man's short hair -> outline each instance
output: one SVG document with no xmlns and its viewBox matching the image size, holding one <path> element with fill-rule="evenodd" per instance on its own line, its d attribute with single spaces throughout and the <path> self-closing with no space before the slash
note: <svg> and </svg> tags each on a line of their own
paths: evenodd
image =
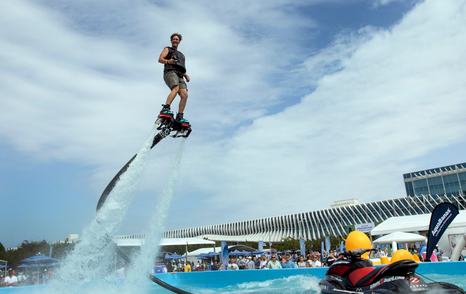
<svg viewBox="0 0 466 294">
<path fill-rule="evenodd" d="M 173 38 L 173 37 L 178 36 L 178 37 L 181 42 L 182 38 L 182 35 L 179 33 L 174 33 L 170 36 L 170 40 L 174 39 Z"/>
</svg>

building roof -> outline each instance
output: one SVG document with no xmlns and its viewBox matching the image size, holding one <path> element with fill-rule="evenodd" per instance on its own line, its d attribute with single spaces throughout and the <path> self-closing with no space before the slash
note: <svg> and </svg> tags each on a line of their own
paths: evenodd
<svg viewBox="0 0 466 294">
<path fill-rule="evenodd" d="M 224 235 L 208 234 L 201 236 L 204 238 L 210 240 L 216 241 L 239 242 L 257 242 L 261 241 L 272 242 L 280 242 L 290 236 L 288 235 L 278 231 L 269 233 L 267 232 L 254 234 L 242 235 Z"/>
<path fill-rule="evenodd" d="M 411 232 L 428 231 L 431 214 L 420 214 L 418 215 L 411 215 L 407 216 L 393 217 L 389 218 L 378 225 L 371 231 L 371 235 L 383 235 L 388 234 L 399 231 L 402 232 Z M 449 228 L 460 227 L 466 227 L 466 210 L 461 210 L 454 220 L 449 226 Z"/>
</svg>

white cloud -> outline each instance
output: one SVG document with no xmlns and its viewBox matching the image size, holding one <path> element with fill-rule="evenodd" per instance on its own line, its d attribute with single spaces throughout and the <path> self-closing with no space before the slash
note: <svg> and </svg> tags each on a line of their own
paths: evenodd
<svg viewBox="0 0 466 294">
<path fill-rule="evenodd" d="M 167 92 L 161 76 L 162 67 L 154 61 L 174 30 L 185 35 L 180 49 L 186 53 L 192 80 L 187 114 L 195 126 L 183 162 L 184 170 L 175 205 L 180 213 L 189 216 L 171 218 L 170 226 L 190 225 L 319 208 L 336 199 L 356 197 L 364 200 L 402 194 L 401 173 L 415 167 L 416 158 L 465 140 L 464 93 L 466 39 L 464 2 L 446 1 L 427 1 L 419 5 L 391 30 L 364 29 L 349 36 L 341 35 L 329 49 L 319 51 L 299 42 L 303 31 L 313 34 L 314 20 L 294 17 L 299 5 L 284 1 L 248 2 L 175 2 L 152 4 L 140 1 L 129 6 L 111 1 L 68 3 L 52 2 L 57 11 L 25 1 L 0 3 L 0 60 L 0 96 L 0 137 L 20 150 L 45 159 L 88 163 L 95 167 L 95 187 L 98 192 L 143 140 Z M 140 189 L 161 191 L 173 146 L 168 140 L 156 148 Z M 263 116 L 280 103 L 294 97 L 293 88 L 304 83 L 317 88 L 298 103 L 273 115 Z M 298 69 L 288 65 L 297 63 L 289 53 L 290 44 L 296 45 L 300 56 L 309 56 Z M 289 83 L 285 86 L 274 82 L 278 76 Z M 203 217 L 208 203 L 209 219 Z"/>
<path fill-rule="evenodd" d="M 1 118 L 0 134 L 23 151 L 35 152 L 41 156 L 109 164 L 115 155 L 105 152 L 117 144 L 121 147 L 116 154 L 124 154 L 133 149 L 147 131 L 140 126 L 149 125 L 168 93 L 161 77 L 162 65 L 154 63 L 164 45 L 168 45 L 168 36 L 175 30 L 182 31 L 186 38 L 180 49 L 188 53 L 188 69 L 192 73 L 191 94 L 188 111 L 196 127 L 204 131 L 198 134 L 221 136 L 222 131 L 260 116 L 280 98 L 280 89 L 274 88 L 268 80 L 271 73 L 276 73 L 283 64 L 269 61 L 277 60 L 283 45 L 266 38 L 250 41 L 240 33 L 244 28 L 235 28 L 238 4 L 228 7 L 216 3 L 206 10 L 204 3 L 174 3 L 155 5 L 140 1 L 129 7 L 123 3 L 85 1 L 78 3 L 53 2 L 57 9 L 66 13 L 67 18 L 58 13 L 26 1 L 20 1 L 13 3 L 2 3 L 2 58 L 5 62 L 0 73 L 3 77 L 1 108 L 7 111 Z M 277 1 L 266 5 L 259 18 L 253 20 L 252 15 L 242 16 L 258 24 L 286 31 L 312 22 L 285 18 L 287 12 L 273 9 L 285 2 Z M 282 23 L 275 22 L 274 17 L 291 19 Z M 254 6 L 250 13 L 258 12 L 261 7 Z M 230 22 L 223 21 L 222 16 L 232 17 Z M 34 131 L 28 124 L 34 121 Z"/>
<path fill-rule="evenodd" d="M 370 31 L 370 36 L 338 40 L 334 46 L 310 58 L 305 64 L 321 68 L 329 61 L 337 60 L 340 64 L 337 72 L 323 77 L 318 83 L 316 91 L 303 98 L 301 102 L 275 115 L 256 119 L 252 125 L 240 131 L 218 151 L 200 158 L 191 173 L 194 187 L 205 185 L 205 191 L 211 191 L 213 207 L 232 207 L 230 219 L 244 218 L 321 208 L 338 199 L 356 197 L 365 200 L 385 198 L 404 195 L 401 174 L 416 167 L 415 160 L 430 153 L 441 152 L 443 148 L 465 141 L 466 129 L 465 111 L 466 41 L 465 6 L 455 1 L 426 1 L 408 14 L 398 26 L 386 31 Z M 217 166 L 212 172 L 210 163 L 203 167 L 201 162 L 209 162 L 207 158 Z M 308 72 L 309 81 L 315 77 L 314 73 Z"/>
<path fill-rule="evenodd" d="M 205 156 L 205 142 L 210 142 L 214 149 L 228 139 L 224 134 L 232 134 L 238 125 L 244 125 L 263 114 L 281 98 L 285 89 L 275 87 L 269 77 L 282 73 L 284 67 L 290 60 L 282 58 L 283 49 L 287 46 L 286 42 L 277 42 L 278 37 L 285 36 L 287 42 L 299 41 L 299 32 L 314 25 L 311 19 L 295 19 L 289 16 L 294 12 L 286 1 L 270 1 L 263 5 L 235 2 L 228 5 L 207 2 L 187 3 L 170 2 L 164 3 L 132 2 L 130 6 L 126 2 L 104 1 L 81 1 L 77 2 L 47 1 L 36 2 L 20 1 L 0 3 L 0 57 L 2 64 L 0 71 L 0 110 L 0 139 L 36 159 L 53 161 L 58 160 L 95 168 L 94 186 L 98 194 L 115 171 L 139 145 L 148 133 L 152 122 L 168 92 L 162 80 L 162 66 L 154 62 L 173 31 L 181 31 L 185 37 L 181 47 L 188 57 L 187 64 L 192 78 L 187 115 L 192 120 L 195 130 L 190 140 L 201 155 Z M 161 157 L 165 158 L 171 150 L 161 148 Z M 250 6 L 246 14 L 238 13 L 245 5 Z M 99 195 L 90 195 L 86 199 L 92 202 Z"/>
</svg>

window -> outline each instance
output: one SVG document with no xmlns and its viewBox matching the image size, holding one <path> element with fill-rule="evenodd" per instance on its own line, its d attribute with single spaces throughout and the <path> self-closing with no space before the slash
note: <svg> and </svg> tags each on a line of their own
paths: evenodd
<svg viewBox="0 0 466 294">
<path fill-rule="evenodd" d="M 459 186 L 458 176 L 455 174 L 451 175 L 443 176 L 444 183 L 445 187 L 446 194 L 450 196 L 453 195 L 458 195 L 460 190 L 460 184 Z"/>
<path fill-rule="evenodd" d="M 466 194 L 466 172 L 463 172 L 458 174 L 460 180 L 461 188 L 462 186 L 463 195 Z"/>
<path fill-rule="evenodd" d="M 426 179 L 423 179 L 419 180 L 413 181 L 413 185 L 415 193 L 415 195 L 428 195 L 429 193 L 429 191 Z"/>
<path fill-rule="evenodd" d="M 445 191 L 443 186 L 442 177 L 441 176 L 430 178 L 428 180 L 430 192 L 431 195 L 442 195 L 446 192 Z"/>
<path fill-rule="evenodd" d="M 413 183 L 411 182 L 405 182 L 406 192 L 408 196 L 412 196 L 416 195 L 414 193 Z"/>
</svg>

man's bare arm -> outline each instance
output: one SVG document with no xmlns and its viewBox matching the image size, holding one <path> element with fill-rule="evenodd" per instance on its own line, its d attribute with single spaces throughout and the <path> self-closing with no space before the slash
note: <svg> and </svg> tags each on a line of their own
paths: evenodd
<svg viewBox="0 0 466 294">
<path fill-rule="evenodd" d="M 169 52 L 168 48 L 164 48 L 161 53 L 159 57 L 159 58 L 158 62 L 162 64 L 173 64 L 174 62 L 174 60 L 172 59 L 166 59 L 166 56 L 167 58 Z"/>
</svg>

